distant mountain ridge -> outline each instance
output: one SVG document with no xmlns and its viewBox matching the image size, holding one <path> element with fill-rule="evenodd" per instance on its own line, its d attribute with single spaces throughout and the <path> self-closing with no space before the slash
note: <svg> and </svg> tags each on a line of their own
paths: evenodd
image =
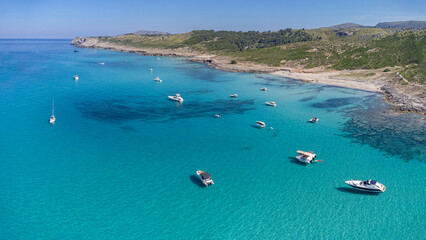
<svg viewBox="0 0 426 240">
<path fill-rule="evenodd" d="M 374 26 L 365 26 L 355 23 L 346 23 L 330 26 L 329 28 L 333 29 L 354 28 L 383 28 L 404 29 L 420 28 L 421 29 L 426 28 L 426 21 L 414 21 L 410 20 L 412 21 L 403 21 L 387 22 L 383 22 L 379 23 Z"/>
<path fill-rule="evenodd" d="M 365 26 L 355 23 L 344 23 L 342 24 L 335 25 L 328 27 L 331 28 L 339 28 L 337 29 L 344 28 L 356 28 L 365 27 Z"/>
<path fill-rule="evenodd" d="M 141 35 L 170 35 L 170 33 L 166 32 L 158 31 L 143 30 L 137 31 L 132 34 Z"/>
<path fill-rule="evenodd" d="M 426 21 L 398 21 L 394 22 L 385 22 L 379 23 L 374 27 L 379 28 L 406 28 L 404 29 L 411 28 L 426 28 Z"/>
</svg>

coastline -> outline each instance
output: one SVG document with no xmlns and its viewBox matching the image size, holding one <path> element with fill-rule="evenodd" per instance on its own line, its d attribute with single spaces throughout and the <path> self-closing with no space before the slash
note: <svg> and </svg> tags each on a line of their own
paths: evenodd
<svg viewBox="0 0 426 240">
<path fill-rule="evenodd" d="M 349 70 L 339 71 L 320 68 L 310 69 L 300 69 L 284 67 L 275 67 L 247 62 L 238 62 L 238 64 L 231 64 L 231 58 L 230 57 L 199 53 L 188 48 L 169 49 L 147 48 L 140 48 L 113 44 L 106 42 L 102 42 L 97 38 L 88 38 L 76 37 L 70 44 L 84 48 L 91 48 L 134 53 L 147 56 L 185 57 L 187 61 L 201 62 L 219 70 L 234 72 L 261 73 L 273 74 L 278 76 L 291 78 L 305 82 L 317 83 L 361 90 L 381 93 L 384 99 L 392 104 L 394 111 L 404 113 L 414 113 L 426 115 L 426 107 L 423 86 L 411 85 L 407 82 L 404 86 L 399 84 L 394 84 L 395 76 L 390 73 L 384 73 L 383 69 L 369 70 Z M 401 77 L 398 81 L 405 80 Z M 399 73 L 395 74 L 400 77 Z"/>
</svg>

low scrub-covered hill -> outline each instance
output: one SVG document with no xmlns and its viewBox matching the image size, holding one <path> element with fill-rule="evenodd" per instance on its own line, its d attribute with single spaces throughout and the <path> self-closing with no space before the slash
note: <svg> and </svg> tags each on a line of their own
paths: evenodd
<svg viewBox="0 0 426 240">
<path fill-rule="evenodd" d="M 201 53 L 205 53 L 231 57 L 238 61 L 245 61 L 275 66 L 306 68 L 312 68 L 317 67 L 341 70 L 346 69 L 374 69 L 398 66 L 400 74 L 409 81 L 424 83 L 426 74 L 426 67 L 424 57 L 426 53 L 426 30 L 395 31 L 391 29 L 377 28 L 355 28 L 351 26 L 350 28 L 324 28 L 305 30 L 285 29 L 273 32 L 261 32 L 253 31 L 245 32 L 201 30 L 181 34 L 165 35 L 143 35 L 127 34 L 114 37 L 98 37 L 98 41 L 124 46 L 140 48 L 175 49 L 187 49 Z"/>
</svg>

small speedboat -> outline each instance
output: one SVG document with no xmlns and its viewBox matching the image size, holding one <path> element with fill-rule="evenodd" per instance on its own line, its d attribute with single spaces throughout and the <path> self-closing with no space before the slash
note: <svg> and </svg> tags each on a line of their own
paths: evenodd
<svg viewBox="0 0 426 240">
<path fill-rule="evenodd" d="M 265 128 L 266 126 L 266 124 L 264 122 L 260 121 L 256 121 L 256 125 L 260 128 Z"/>
<path fill-rule="evenodd" d="M 214 183 L 212 179 L 210 174 L 206 172 L 200 170 L 199 169 L 196 173 L 205 186 L 213 185 Z"/>
<path fill-rule="evenodd" d="M 76 75 L 73 76 L 74 80 L 79 80 L 79 77 Z"/>
<path fill-rule="evenodd" d="M 277 106 L 276 102 L 272 101 L 268 102 L 265 102 L 266 105 L 271 106 L 275 106 L 273 107 Z"/>
<path fill-rule="evenodd" d="M 151 67 L 150 71 L 153 72 L 153 69 Z"/>
<path fill-rule="evenodd" d="M 230 97 L 233 98 L 238 98 L 238 94 L 231 94 Z"/>
<path fill-rule="evenodd" d="M 309 121 L 309 122 L 314 123 L 318 122 L 320 120 L 318 118 L 314 117 L 315 118 L 311 118 Z"/>
<path fill-rule="evenodd" d="M 221 118 L 221 115 L 219 114 L 215 114 L 216 119 L 217 118 Z"/>
<path fill-rule="evenodd" d="M 54 113 L 54 100 L 52 100 L 52 114 L 49 120 L 50 125 L 51 124 L 54 124 L 56 120 Z"/>
<path fill-rule="evenodd" d="M 181 94 L 177 94 L 174 96 L 168 96 L 169 100 L 170 100 L 182 103 L 184 100 L 180 95 Z"/>
<path fill-rule="evenodd" d="M 359 190 L 373 192 L 384 192 L 386 188 L 383 184 L 376 182 L 378 181 L 373 180 L 369 179 L 371 180 L 364 180 L 366 181 L 358 180 L 351 180 L 345 181 L 345 183 L 354 188 Z"/>
<path fill-rule="evenodd" d="M 98 64 L 102 65 L 106 65 L 105 64 L 104 62 L 102 62 Z"/>
<path fill-rule="evenodd" d="M 305 152 L 305 151 L 298 150 L 297 152 L 298 154 L 299 155 L 295 157 L 301 162 L 306 163 L 311 163 L 315 160 L 316 156 L 316 155 L 313 151 L 309 151 Z M 319 161 L 321 160 L 316 160 Z"/>
<path fill-rule="evenodd" d="M 263 91 L 265 91 L 269 90 L 265 87 L 264 87 L 259 90 Z"/>
<path fill-rule="evenodd" d="M 162 82 L 162 80 L 158 77 L 157 77 L 153 80 L 157 82 Z"/>
</svg>

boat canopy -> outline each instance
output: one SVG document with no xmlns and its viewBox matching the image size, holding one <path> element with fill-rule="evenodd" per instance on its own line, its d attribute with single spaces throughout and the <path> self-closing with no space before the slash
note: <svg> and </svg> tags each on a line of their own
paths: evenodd
<svg viewBox="0 0 426 240">
<path fill-rule="evenodd" d="M 374 180 L 367 180 L 369 181 L 365 181 L 365 183 L 370 185 L 374 185 L 378 182 Z"/>
<path fill-rule="evenodd" d="M 298 149 L 297 153 L 302 155 L 310 157 L 308 156 L 313 156 L 316 155 L 312 152 L 307 152 L 299 150 Z"/>
<path fill-rule="evenodd" d="M 212 177 L 211 176 L 210 174 L 206 172 L 203 172 L 200 174 L 203 179 L 207 179 Z"/>
</svg>

